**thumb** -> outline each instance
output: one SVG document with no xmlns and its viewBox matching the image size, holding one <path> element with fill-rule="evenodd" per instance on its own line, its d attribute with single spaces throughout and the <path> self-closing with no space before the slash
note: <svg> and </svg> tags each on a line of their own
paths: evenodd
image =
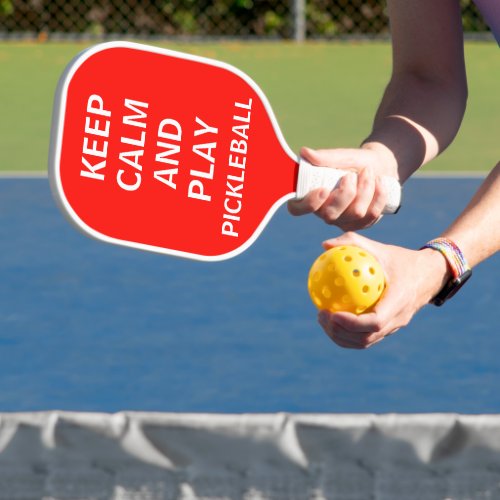
<svg viewBox="0 0 500 500">
<path fill-rule="evenodd" d="M 326 240 L 322 244 L 325 249 L 329 249 L 336 246 L 349 245 L 354 245 L 362 247 L 369 251 L 372 242 L 365 237 L 354 232 L 348 231 L 337 237 Z"/>
</svg>

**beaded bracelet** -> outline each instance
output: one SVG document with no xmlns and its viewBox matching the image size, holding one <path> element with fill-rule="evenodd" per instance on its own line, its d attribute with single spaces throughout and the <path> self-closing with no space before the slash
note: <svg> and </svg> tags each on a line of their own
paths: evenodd
<svg viewBox="0 0 500 500">
<path fill-rule="evenodd" d="M 447 238 L 436 238 L 425 244 L 421 249 L 429 248 L 440 252 L 445 258 L 452 273 L 453 277 L 433 299 L 431 302 L 436 305 L 440 306 L 448 299 L 452 297 L 463 285 L 470 277 L 472 273 L 471 269 L 459 247 L 451 240 Z"/>
<path fill-rule="evenodd" d="M 436 238 L 425 244 L 422 248 L 431 248 L 440 252 L 446 259 L 449 265 L 455 279 L 456 278 L 464 274 L 467 270 L 471 270 L 462 252 L 458 246 L 451 240 L 447 238 Z"/>
</svg>

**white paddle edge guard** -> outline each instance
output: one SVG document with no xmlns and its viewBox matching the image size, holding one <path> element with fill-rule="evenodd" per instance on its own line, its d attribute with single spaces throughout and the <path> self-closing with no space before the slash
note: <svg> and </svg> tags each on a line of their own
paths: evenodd
<svg viewBox="0 0 500 500">
<path fill-rule="evenodd" d="M 318 188 L 326 188 L 333 190 L 338 184 L 341 178 L 349 172 L 348 170 L 342 170 L 333 168 L 316 166 L 311 164 L 302 158 L 299 158 L 299 168 L 296 195 L 296 199 L 302 199 L 311 191 Z M 387 197 L 386 204 L 383 211 L 384 214 L 394 214 L 399 210 L 401 203 L 402 190 L 399 181 L 392 177 L 385 176 L 381 178 L 381 183 Z"/>
</svg>

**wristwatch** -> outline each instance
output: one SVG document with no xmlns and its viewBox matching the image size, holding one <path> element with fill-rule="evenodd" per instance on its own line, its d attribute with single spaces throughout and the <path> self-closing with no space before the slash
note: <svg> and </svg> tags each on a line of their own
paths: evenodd
<svg viewBox="0 0 500 500">
<path fill-rule="evenodd" d="M 444 256 L 452 273 L 452 277 L 444 286 L 441 290 L 430 302 L 437 306 L 441 306 L 449 299 L 454 296 L 472 275 L 472 271 L 459 247 L 451 240 L 447 238 L 436 238 L 425 244 L 421 249 L 428 248 L 438 251 Z"/>
</svg>

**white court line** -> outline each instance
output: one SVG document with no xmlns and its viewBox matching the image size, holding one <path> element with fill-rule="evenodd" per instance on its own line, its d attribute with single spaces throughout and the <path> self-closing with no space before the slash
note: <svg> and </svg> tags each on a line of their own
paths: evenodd
<svg viewBox="0 0 500 500">
<path fill-rule="evenodd" d="M 421 178 L 425 179 L 430 178 L 434 179 L 467 178 L 484 178 L 488 175 L 489 171 L 425 171 L 421 172 L 417 172 L 411 177 L 416 178 Z"/>
<path fill-rule="evenodd" d="M 48 175 L 46 171 L 0 171 L 0 178 L 9 179 L 32 179 L 47 178 Z"/>
<path fill-rule="evenodd" d="M 424 178 L 422 179 L 431 178 L 435 179 L 464 178 L 484 178 L 488 175 L 489 171 L 426 171 L 415 173 L 411 178 Z M 48 175 L 46 171 L 0 171 L 0 179 L 34 179 L 47 178 Z"/>
</svg>

